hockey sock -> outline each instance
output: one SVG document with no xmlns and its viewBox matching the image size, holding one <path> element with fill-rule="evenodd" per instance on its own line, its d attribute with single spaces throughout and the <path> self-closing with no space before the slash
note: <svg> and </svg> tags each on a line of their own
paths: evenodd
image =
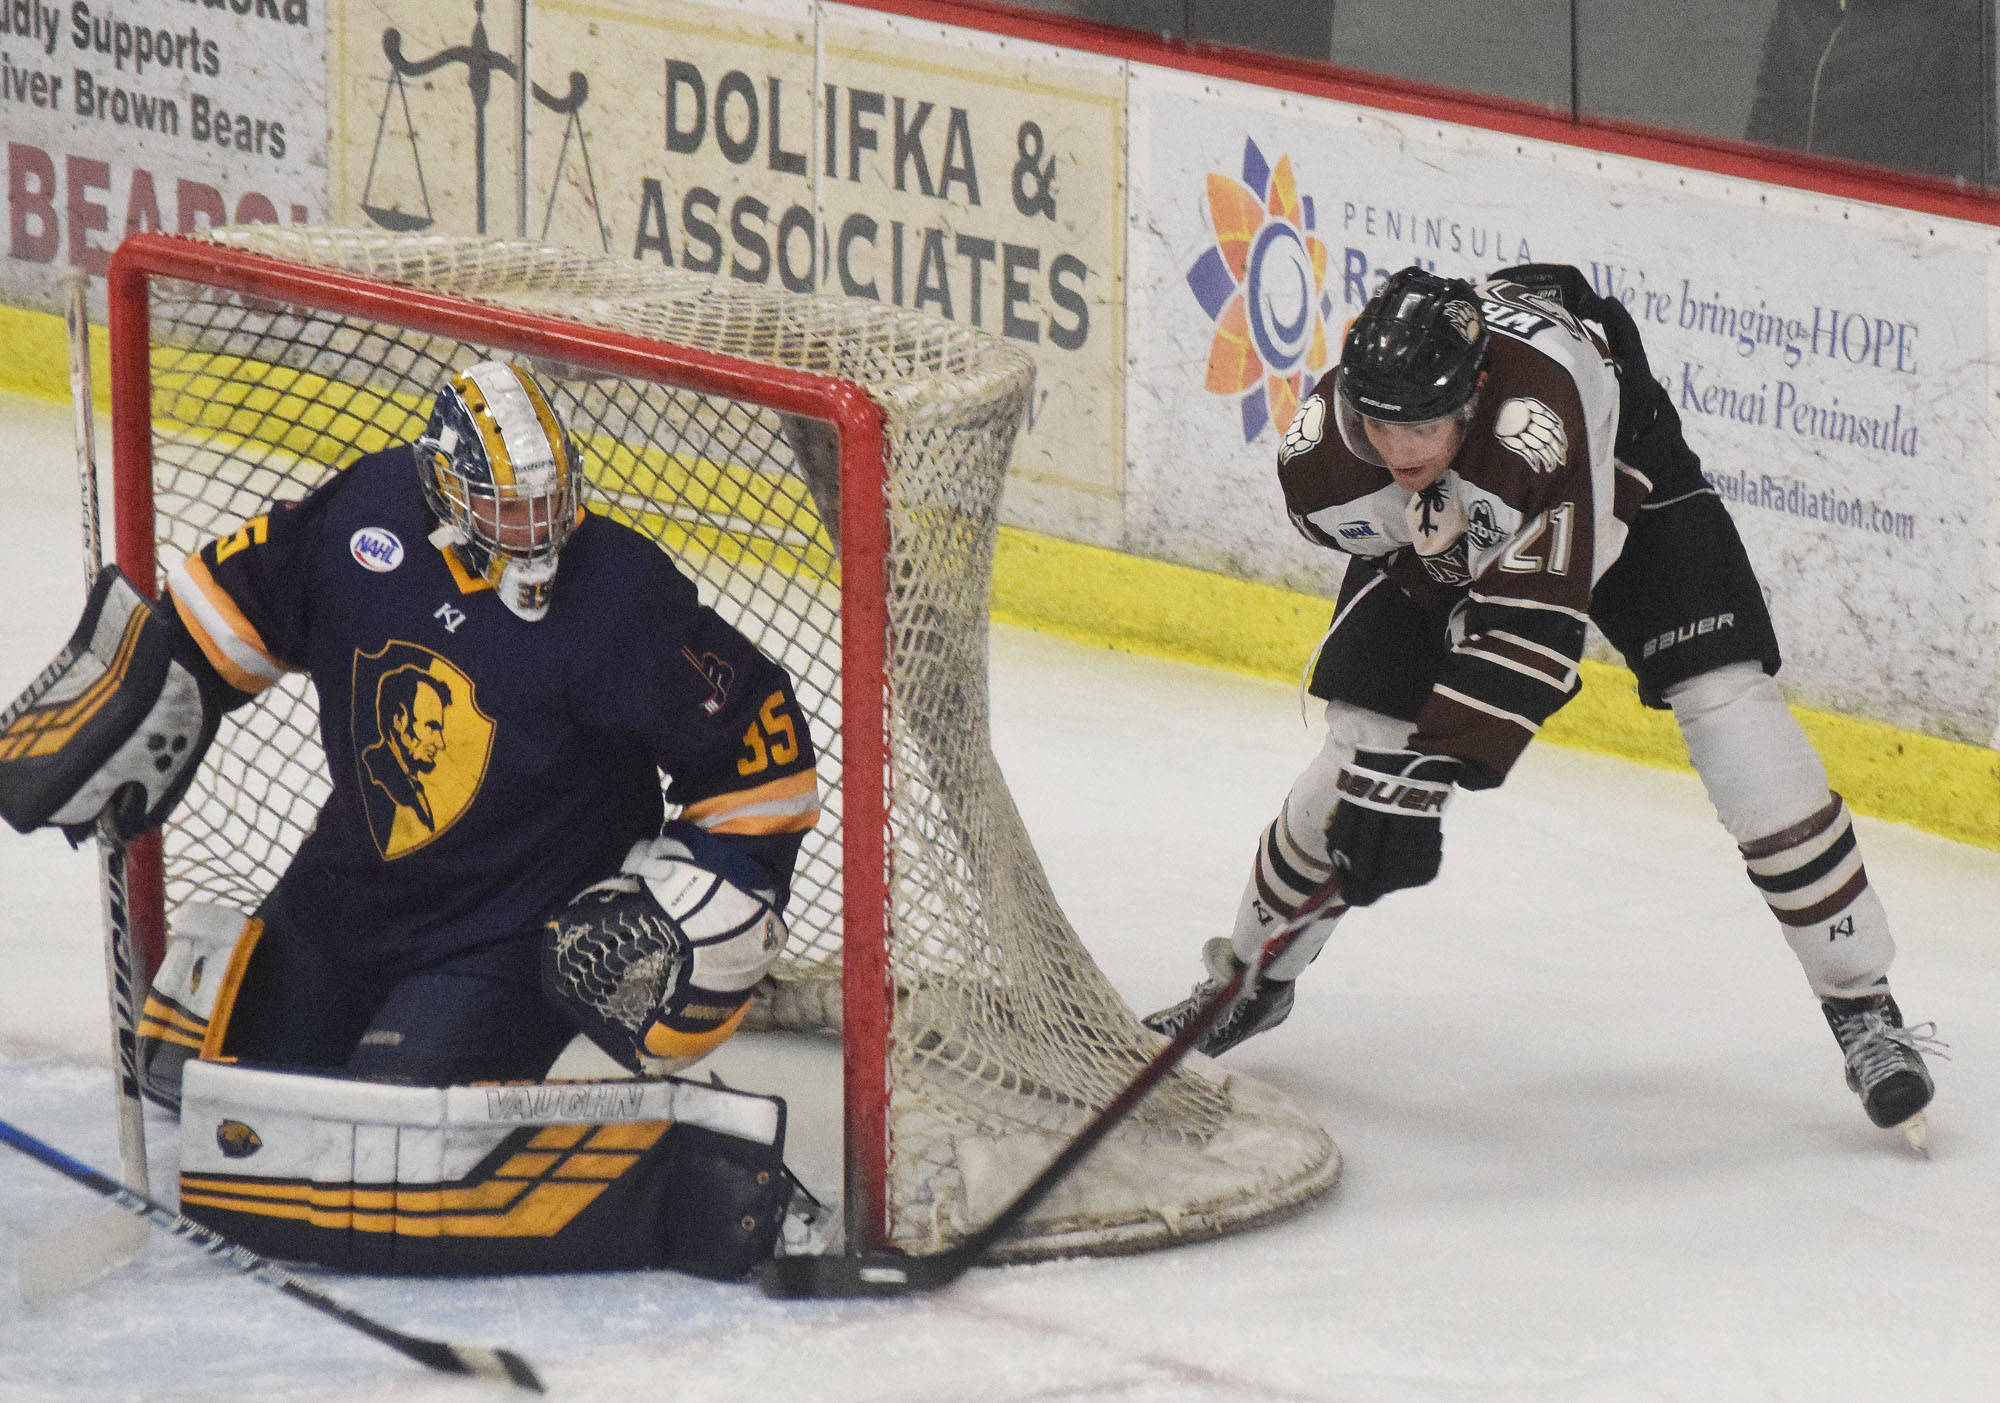
<svg viewBox="0 0 2000 1403">
<path fill-rule="evenodd" d="M 1756 662 L 1727 665 L 1674 686 L 1666 695 L 1718 817 L 1740 847 L 1750 878 L 1777 918 L 1814 991 L 1822 998 L 1859 995 L 1883 977 L 1895 953 L 1884 910 L 1869 884 L 1844 802 L 1830 792 L 1823 764 L 1770 678 Z"/>
<path fill-rule="evenodd" d="M 1413 724 L 1337 700 L 1325 706 L 1326 741 L 1292 786 L 1278 816 L 1261 836 L 1252 876 L 1243 893 L 1230 942 L 1239 962 L 1251 964 L 1272 932 L 1295 917 L 1306 901 L 1333 873 L 1324 837 L 1327 820 L 1339 800 L 1338 775 L 1358 748 L 1393 749 L 1404 744 Z M 1265 974 L 1267 979 L 1295 979 L 1318 954 L 1342 914 L 1336 911 L 1307 929 Z"/>
<path fill-rule="evenodd" d="M 1315 858 L 1288 835 L 1283 815 L 1268 827 L 1260 839 L 1255 869 L 1241 901 L 1231 941 L 1237 959 L 1246 965 L 1256 958 L 1265 940 L 1285 923 L 1293 919 L 1309 897 L 1332 874 L 1332 866 L 1324 855 Z M 1266 979 L 1295 979 L 1320 951 L 1338 920 L 1337 913 L 1310 926 L 1265 973 Z"/>
<path fill-rule="evenodd" d="M 1770 837 L 1741 846 L 1749 876 L 1777 918 L 1815 993 L 1821 998 L 1856 997 L 1871 991 L 1885 976 L 1895 951 L 1882 904 L 1869 882 L 1844 802 L 1835 794 L 1825 806 L 1804 821 Z"/>
</svg>

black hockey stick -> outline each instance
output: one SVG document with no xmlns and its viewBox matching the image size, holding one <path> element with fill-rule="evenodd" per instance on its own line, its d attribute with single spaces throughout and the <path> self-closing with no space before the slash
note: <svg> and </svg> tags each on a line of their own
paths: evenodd
<svg viewBox="0 0 2000 1403">
<path fill-rule="evenodd" d="M 546 1391 L 536 1371 L 514 1351 L 459 1345 L 412 1336 L 386 1326 L 330 1298 L 268 1260 L 80 1162 L 0 1118 L 0 1140 L 106 1198 L 119 1207 L 187 1241 L 219 1261 L 439 1372 L 495 1378 L 538 1393 Z"/>
<path fill-rule="evenodd" d="M 757 1278 L 765 1293 L 776 1298 L 820 1298 L 897 1295 L 935 1290 L 953 1283 L 1018 1226 L 1041 1201 L 1179 1063 L 1231 1005 L 1246 984 L 1283 955 L 1301 934 L 1339 900 L 1340 880 L 1337 873 L 1309 896 L 1292 920 L 1266 940 L 1252 966 L 1241 968 L 1198 1009 L 1194 1016 L 995 1218 L 956 1246 L 934 1254 L 913 1256 L 893 1252 L 778 1256 L 760 1265 Z"/>
</svg>

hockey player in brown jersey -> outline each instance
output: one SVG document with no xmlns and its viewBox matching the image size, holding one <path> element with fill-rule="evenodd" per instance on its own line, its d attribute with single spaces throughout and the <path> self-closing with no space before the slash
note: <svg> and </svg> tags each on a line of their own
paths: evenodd
<svg viewBox="0 0 2000 1403">
<path fill-rule="evenodd" d="M 1207 942 L 1207 976 L 1188 999 L 1145 1020 L 1171 1035 L 1337 872 L 1341 897 L 1220 1018 L 1198 1047 L 1215 1056 L 1289 1014 L 1296 980 L 1348 909 L 1432 880 L 1441 865 L 1443 812 L 1455 790 L 1497 787 L 1546 719 L 1577 692 L 1587 624 L 1594 621 L 1635 671 L 1644 703 L 1672 711 L 1711 800 L 1818 997 L 1870 1119 L 1921 1141 L 1933 1084 L 1920 1049 L 1937 1047 L 1928 1025 L 1906 1029 L 1885 977 L 1895 951 L 1882 905 L 1866 877 L 1848 812 L 1773 681 L 1781 657 L 1759 584 L 1728 514 L 1685 443 L 1671 399 L 1652 376 L 1635 324 L 1618 301 L 1598 297 L 1574 267 L 1527 264 L 1475 285 L 1410 267 L 1388 278 L 1347 332 L 1341 360 L 1302 404 L 1279 449 L 1279 476 L 1292 522 L 1308 539 L 1349 556 L 1332 622 L 1310 675 L 1309 690 L 1326 703 L 1327 740 L 1262 836 L 1232 936 Z"/>
</svg>

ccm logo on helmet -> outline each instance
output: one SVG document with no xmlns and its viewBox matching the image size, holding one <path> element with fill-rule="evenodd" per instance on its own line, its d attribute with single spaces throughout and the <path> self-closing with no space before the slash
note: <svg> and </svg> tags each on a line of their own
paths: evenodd
<svg viewBox="0 0 2000 1403">
<path fill-rule="evenodd" d="M 402 563 L 404 551 L 403 545 L 395 534 L 384 527 L 363 527 L 354 533 L 350 540 L 350 552 L 354 559 L 365 568 L 378 573 L 393 571 Z"/>
</svg>

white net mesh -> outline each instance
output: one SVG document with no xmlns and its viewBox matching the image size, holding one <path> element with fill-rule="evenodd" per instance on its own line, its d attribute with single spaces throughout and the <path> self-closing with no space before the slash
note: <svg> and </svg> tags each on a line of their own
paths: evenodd
<svg viewBox="0 0 2000 1403">
<path fill-rule="evenodd" d="M 990 750 L 986 676 L 988 591 L 1005 465 L 1032 380 L 1031 362 L 1009 345 L 939 320 L 856 300 L 788 295 L 563 249 L 490 240 L 254 227 L 213 236 L 236 248 L 860 383 L 885 411 L 889 526 L 889 962 L 892 978 L 886 1198 L 891 1242 L 910 1251 L 936 1250 L 978 1228 L 1159 1046 L 1112 990 L 1060 912 Z M 790 671 L 821 747 L 826 816 L 804 845 L 789 915 L 793 933 L 766 1016 L 794 1029 L 837 1027 L 841 960 L 842 768 L 838 453 L 831 427 L 752 402 L 534 363 L 585 449 L 589 505 L 650 534 L 700 583 L 703 598 Z M 416 437 L 440 378 L 490 354 L 478 345 L 165 280 L 153 284 L 152 349 L 155 508 L 161 568 L 279 500 L 296 499 L 360 453 Z M 1035 1215 L 1006 1256 L 1126 1249 L 1213 1234 L 1285 1211 L 1329 1186 L 1340 1162 L 1327 1135 L 1269 1089 L 1202 1064 L 1171 1076 Z M 327 793 L 312 697 L 298 678 L 230 717 L 165 840 L 169 910 L 191 899 L 253 906 L 281 871 Z"/>
</svg>

